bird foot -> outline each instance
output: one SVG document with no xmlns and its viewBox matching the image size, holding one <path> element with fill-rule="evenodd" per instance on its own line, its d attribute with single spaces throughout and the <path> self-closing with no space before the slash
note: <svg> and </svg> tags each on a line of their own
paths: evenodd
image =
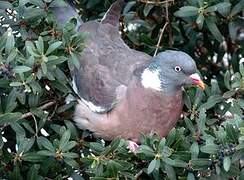
<svg viewBox="0 0 244 180">
<path fill-rule="evenodd" d="M 130 153 L 131 152 L 135 153 L 139 148 L 139 146 L 136 142 L 132 141 L 128 141 L 127 150 L 128 148 Z"/>
</svg>

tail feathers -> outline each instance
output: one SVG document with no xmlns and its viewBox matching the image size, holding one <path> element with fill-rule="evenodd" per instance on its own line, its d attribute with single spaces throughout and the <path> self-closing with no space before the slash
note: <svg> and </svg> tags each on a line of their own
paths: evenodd
<svg viewBox="0 0 244 180">
<path fill-rule="evenodd" d="M 59 24 L 63 27 L 65 24 L 66 23 L 73 18 L 75 18 L 77 21 L 77 25 L 76 30 L 82 23 L 82 21 L 79 16 L 78 12 L 75 7 L 76 3 L 76 1 L 74 0 L 66 0 L 66 5 L 61 7 L 52 7 L 51 10 L 57 19 Z"/>
<path fill-rule="evenodd" d="M 114 26 L 119 26 L 119 20 L 121 13 L 124 3 L 124 0 L 118 0 L 112 4 L 109 9 L 104 16 L 101 22 L 101 23 L 106 24 L 106 23 L 110 24 Z"/>
</svg>

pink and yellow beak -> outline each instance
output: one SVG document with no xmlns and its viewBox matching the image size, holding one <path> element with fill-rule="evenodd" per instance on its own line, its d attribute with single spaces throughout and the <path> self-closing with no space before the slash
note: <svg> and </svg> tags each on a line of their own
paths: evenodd
<svg viewBox="0 0 244 180">
<path fill-rule="evenodd" d="M 204 90 L 205 89 L 205 85 L 201 78 L 200 78 L 199 74 L 195 73 L 191 75 L 190 74 L 191 81 L 192 79 L 192 84 L 197 86 L 201 89 Z"/>
</svg>

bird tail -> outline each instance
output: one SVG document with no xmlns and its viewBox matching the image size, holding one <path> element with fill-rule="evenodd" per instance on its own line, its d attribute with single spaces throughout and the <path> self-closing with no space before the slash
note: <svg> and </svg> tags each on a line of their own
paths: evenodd
<svg viewBox="0 0 244 180">
<path fill-rule="evenodd" d="M 82 23 L 83 23 L 79 16 L 79 14 L 76 8 L 74 7 L 77 5 L 75 0 L 65 0 L 65 6 L 57 7 L 52 7 L 51 10 L 52 12 L 55 16 L 59 24 L 63 27 L 65 24 L 66 23 L 73 18 L 75 18 L 77 22 L 76 30 Z"/>
<path fill-rule="evenodd" d="M 124 0 L 118 0 L 113 3 L 105 14 L 102 20 L 101 19 L 101 23 L 105 24 L 107 23 L 118 27 L 119 25 L 119 20 L 121 13 L 124 3 Z"/>
</svg>

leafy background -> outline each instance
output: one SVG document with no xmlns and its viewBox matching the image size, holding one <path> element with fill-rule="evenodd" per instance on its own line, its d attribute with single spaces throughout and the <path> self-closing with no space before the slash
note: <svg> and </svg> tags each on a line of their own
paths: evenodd
<svg viewBox="0 0 244 180">
<path fill-rule="evenodd" d="M 64 28 L 60 28 L 51 11 L 52 7 L 63 6 L 63 0 L 10 0 L 0 2 L 0 132 L 0 178 L 5 179 L 89 179 L 182 179 L 192 180 L 197 179 L 244 179 L 244 127 L 243 116 L 244 102 L 243 98 L 244 86 L 243 46 L 244 34 L 243 18 L 244 1 L 228 0 L 186 0 L 182 1 L 172 0 L 162 1 L 132 0 L 126 3 L 121 20 L 121 34 L 126 43 L 132 48 L 143 51 L 152 55 L 157 51 L 162 51 L 166 49 L 179 49 L 185 51 L 195 59 L 207 87 L 204 92 L 196 88 L 191 87 L 187 88 L 184 94 L 185 105 L 182 118 L 166 138 L 161 138 L 154 134 L 141 137 L 141 144 L 138 150 L 134 152 L 128 152 L 126 141 L 122 139 L 117 139 L 112 142 L 106 142 L 101 139 L 94 139 L 90 132 L 78 130 L 72 120 L 72 113 L 74 109 L 75 101 L 66 102 L 68 95 L 73 94 L 69 69 L 79 66 L 78 57 L 85 45 L 85 35 L 74 31 L 75 24 L 71 22 L 67 23 Z M 81 0 L 76 4 L 84 21 L 100 19 L 111 4 L 112 0 Z"/>
</svg>

